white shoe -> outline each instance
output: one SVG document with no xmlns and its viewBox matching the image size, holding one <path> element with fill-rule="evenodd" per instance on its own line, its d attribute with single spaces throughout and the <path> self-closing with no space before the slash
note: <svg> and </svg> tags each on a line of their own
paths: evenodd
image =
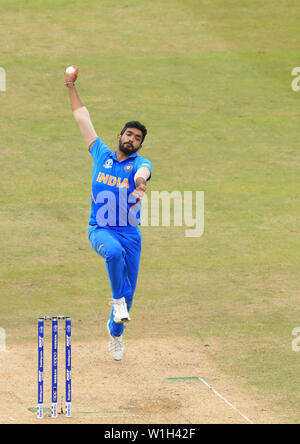
<svg viewBox="0 0 300 444">
<path fill-rule="evenodd" d="M 113 299 L 113 306 L 114 322 L 119 323 L 129 322 L 131 319 L 128 312 L 127 305 L 126 301 L 124 297 L 123 297 L 119 299 Z"/>
<path fill-rule="evenodd" d="M 109 351 L 111 355 L 114 360 L 119 361 L 121 360 L 124 354 L 125 348 L 123 341 L 122 336 L 114 336 L 110 333 L 109 324 L 110 320 L 107 323 L 107 329 L 110 336 Z"/>
</svg>

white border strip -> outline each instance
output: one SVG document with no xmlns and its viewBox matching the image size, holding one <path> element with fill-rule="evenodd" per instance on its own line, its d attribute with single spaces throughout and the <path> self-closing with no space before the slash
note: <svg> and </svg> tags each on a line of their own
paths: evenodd
<svg viewBox="0 0 300 444">
<path fill-rule="evenodd" d="M 209 384 L 203 378 L 199 377 L 198 379 L 211 390 L 221 399 L 230 407 L 234 410 L 250 424 L 255 424 L 255 423 L 242 413 L 231 403 L 219 393 Z"/>
</svg>

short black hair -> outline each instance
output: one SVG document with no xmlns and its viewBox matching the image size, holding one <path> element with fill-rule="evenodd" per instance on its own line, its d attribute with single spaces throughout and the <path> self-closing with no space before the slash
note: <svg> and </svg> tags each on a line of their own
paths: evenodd
<svg viewBox="0 0 300 444">
<path fill-rule="evenodd" d="M 138 129 L 142 132 L 143 136 L 142 142 L 143 142 L 147 134 L 147 130 L 145 126 L 143 124 L 138 121 L 131 121 L 126 123 L 120 134 L 123 135 L 128 128 L 134 128 Z"/>
</svg>

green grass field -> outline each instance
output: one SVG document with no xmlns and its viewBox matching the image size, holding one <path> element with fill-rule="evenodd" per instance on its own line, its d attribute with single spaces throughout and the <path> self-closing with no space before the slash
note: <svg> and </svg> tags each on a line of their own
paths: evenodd
<svg viewBox="0 0 300 444">
<path fill-rule="evenodd" d="M 97 132 L 110 147 L 116 146 L 116 136 L 125 121 L 137 119 L 145 123 L 150 132 L 142 151 L 153 163 L 153 177 L 148 190 L 201 190 L 205 192 L 205 234 L 199 238 L 184 238 L 185 228 L 144 227 L 142 264 L 133 312 L 136 331 L 140 337 L 163 336 L 174 340 L 181 335 L 190 336 L 209 346 L 210 353 L 219 368 L 252 394 L 262 397 L 283 423 L 299 423 L 300 394 L 298 389 L 300 354 L 292 351 L 292 329 L 300 325 L 299 306 L 300 283 L 299 278 L 300 248 L 299 226 L 300 166 L 299 143 L 300 96 L 291 89 L 291 70 L 300 64 L 298 31 L 300 11 L 299 1 L 217 0 L 125 0 L 52 0 L 0 1 L 1 24 L 0 29 L 1 51 L 0 66 L 6 69 L 7 92 L 0 92 L 1 175 L 1 244 L 0 263 L 1 295 L 0 326 L 6 329 L 9 342 L 33 342 L 32 327 L 38 315 L 62 311 L 82 321 L 82 328 L 73 334 L 88 339 L 90 330 L 107 318 L 110 291 L 104 265 L 92 250 L 87 237 L 92 159 L 88 153 L 72 115 L 63 78 L 64 68 L 72 63 L 79 66 L 78 92 L 89 110 Z M 145 306 L 150 320 L 144 319 Z"/>
</svg>

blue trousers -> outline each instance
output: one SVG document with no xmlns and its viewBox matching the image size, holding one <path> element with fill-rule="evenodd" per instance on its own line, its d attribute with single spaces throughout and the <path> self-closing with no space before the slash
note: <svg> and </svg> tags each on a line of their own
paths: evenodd
<svg viewBox="0 0 300 444">
<path fill-rule="evenodd" d="M 116 299 L 124 297 L 127 303 L 128 311 L 130 311 L 137 282 L 141 252 L 141 233 L 138 227 L 114 228 L 94 226 L 88 228 L 89 239 L 93 248 L 101 257 L 105 259 L 105 263 L 107 272 L 110 282 L 113 298 Z M 124 329 L 124 325 L 115 323 L 112 309 L 110 318 L 109 327 L 110 331 L 113 336 L 119 336 L 123 334 Z"/>
</svg>

